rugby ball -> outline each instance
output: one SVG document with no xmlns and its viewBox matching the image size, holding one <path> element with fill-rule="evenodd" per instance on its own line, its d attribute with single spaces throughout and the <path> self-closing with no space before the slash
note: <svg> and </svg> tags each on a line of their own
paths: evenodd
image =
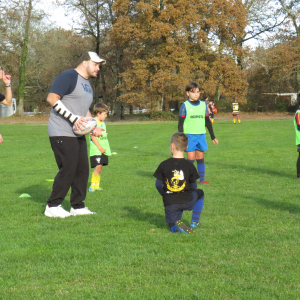
<svg viewBox="0 0 300 300">
<path fill-rule="evenodd" d="M 95 129 L 97 125 L 97 121 L 94 118 L 90 117 L 84 117 L 83 119 L 87 122 L 83 124 L 80 129 L 76 130 L 76 128 L 74 124 L 73 126 L 73 132 L 78 135 L 85 135 L 91 132 Z"/>
</svg>

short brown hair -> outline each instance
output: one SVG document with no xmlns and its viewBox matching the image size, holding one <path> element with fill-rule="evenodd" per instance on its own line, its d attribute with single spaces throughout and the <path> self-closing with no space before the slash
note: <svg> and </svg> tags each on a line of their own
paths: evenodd
<svg viewBox="0 0 300 300">
<path fill-rule="evenodd" d="M 178 133 L 174 133 L 171 138 L 171 144 L 174 144 L 176 149 L 176 150 L 181 151 L 185 151 L 187 149 L 188 145 L 188 137 L 187 135 L 183 133 L 177 132 Z"/>
<path fill-rule="evenodd" d="M 77 58 L 77 65 L 79 65 L 84 61 L 89 61 L 91 59 L 89 55 L 88 51 L 86 51 Z"/>
<path fill-rule="evenodd" d="M 209 98 L 208 94 L 204 93 L 202 97 L 203 100 L 205 100 Z"/>
<path fill-rule="evenodd" d="M 194 90 L 198 88 L 200 91 L 200 85 L 197 83 L 193 81 L 191 82 L 189 82 L 186 87 L 185 90 L 187 92 L 193 91 Z"/>
<path fill-rule="evenodd" d="M 94 116 L 97 116 L 98 113 L 107 112 L 108 114 L 109 110 L 108 106 L 103 103 L 96 103 L 93 108 L 93 112 Z"/>
</svg>

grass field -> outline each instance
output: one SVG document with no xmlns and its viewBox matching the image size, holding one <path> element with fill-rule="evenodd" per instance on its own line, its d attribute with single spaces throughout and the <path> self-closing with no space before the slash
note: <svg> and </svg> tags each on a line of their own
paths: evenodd
<svg viewBox="0 0 300 300">
<path fill-rule="evenodd" d="M 209 149 L 205 155 L 206 167 L 206 178 L 211 184 L 203 187 L 206 197 L 201 219 L 202 226 L 194 235 L 170 234 L 165 220 L 162 201 L 155 188 L 155 180 L 152 175 L 160 162 L 169 157 L 169 141 L 177 126 L 176 122 L 140 124 L 107 124 L 111 149 L 118 153 L 110 159 L 109 166 L 103 169 L 101 184 L 105 191 L 87 195 L 86 204 L 96 215 L 72 217 L 64 219 L 48 218 L 43 215 L 47 199 L 50 195 L 52 183 L 45 179 L 54 179 L 57 169 L 48 139 L 46 125 L 2 124 L 0 129 L 5 141 L 0 147 L 0 204 L 0 299 L 217 299 L 300 299 L 299 239 L 300 233 L 299 221 L 300 217 L 299 183 L 296 179 L 296 164 L 297 156 L 292 119 L 242 121 L 242 124 L 233 125 L 232 121 L 221 120 L 214 123 L 214 130 L 220 144 L 216 147 L 208 139 Z M 183 221 L 188 224 L 192 213 L 184 212 Z M 62 205 L 70 210 L 69 195 Z M 31 198 L 18 198 L 23 193 L 31 194 Z"/>
</svg>

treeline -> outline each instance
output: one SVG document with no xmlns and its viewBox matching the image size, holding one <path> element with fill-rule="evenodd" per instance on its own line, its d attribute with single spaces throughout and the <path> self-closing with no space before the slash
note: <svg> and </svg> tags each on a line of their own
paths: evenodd
<svg viewBox="0 0 300 300">
<path fill-rule="evenodd" d="M 41 4 L 35 0 L 11 1 L 4 0 L 0 4 L 0 66 L 13 77 L 13 91 L 18 103 L 18 111 L 20 115 L 27 110 L 47 111 L 46 98 L 53 80 L 57 74 L 67 69 L 76 67 L 80 54 L 87 50 L 95 51 L 107 60 L 107 64 L 103 67 L 94 81 L 94 101 L 106 102 L 114 113 L 122 115 L 125 108 L 131 111 L 140 108 L 146 108 L 150 111 L 176 109 L 184 99 L 184 87 L 188 81 L 195 80 L 201 84 L 205 93 L 221 109 L 227 110 L 233 98 L 237 97 L 245 110 L 252 111 L 276 109 L 285 110 L 290 109 L 290 98 L 265 96 L 274 93 L 296 93 L 300 91 L 300 29 L 298 23 L 300 7 L 297 1 L 239 0 L 158 0 L 148 1 L 118 0 L 112 1 L 82 0 L 64 0 L 60 2 L 74 25 L 72 30 L 61 29 L 47 21 L 47 11 L 40 10 Z M 254 50 L 247 46 L 251 40 L 256 40 L 259 46 Z"/>
</svg>

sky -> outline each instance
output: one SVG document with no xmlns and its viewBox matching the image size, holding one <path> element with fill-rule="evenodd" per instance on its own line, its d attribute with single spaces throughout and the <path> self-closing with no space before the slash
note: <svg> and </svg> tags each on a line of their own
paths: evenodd
<svg viewBox="0 0 300 300">
<path fill-rule="evenodd" d="M 71 23 L 70 19 L 66 16 L 65 17 L 65 12 L 66 12 L 65 8 L 61 6 L 56 6 L 54 0 L 48 2 L 44 2 L 42 6 L 44 10 L 48 13 L 49 13 L 49 20 L 57 25 L 57 27 L 61 27 L 67 29 L 72 29 Z"/>
</svg>

